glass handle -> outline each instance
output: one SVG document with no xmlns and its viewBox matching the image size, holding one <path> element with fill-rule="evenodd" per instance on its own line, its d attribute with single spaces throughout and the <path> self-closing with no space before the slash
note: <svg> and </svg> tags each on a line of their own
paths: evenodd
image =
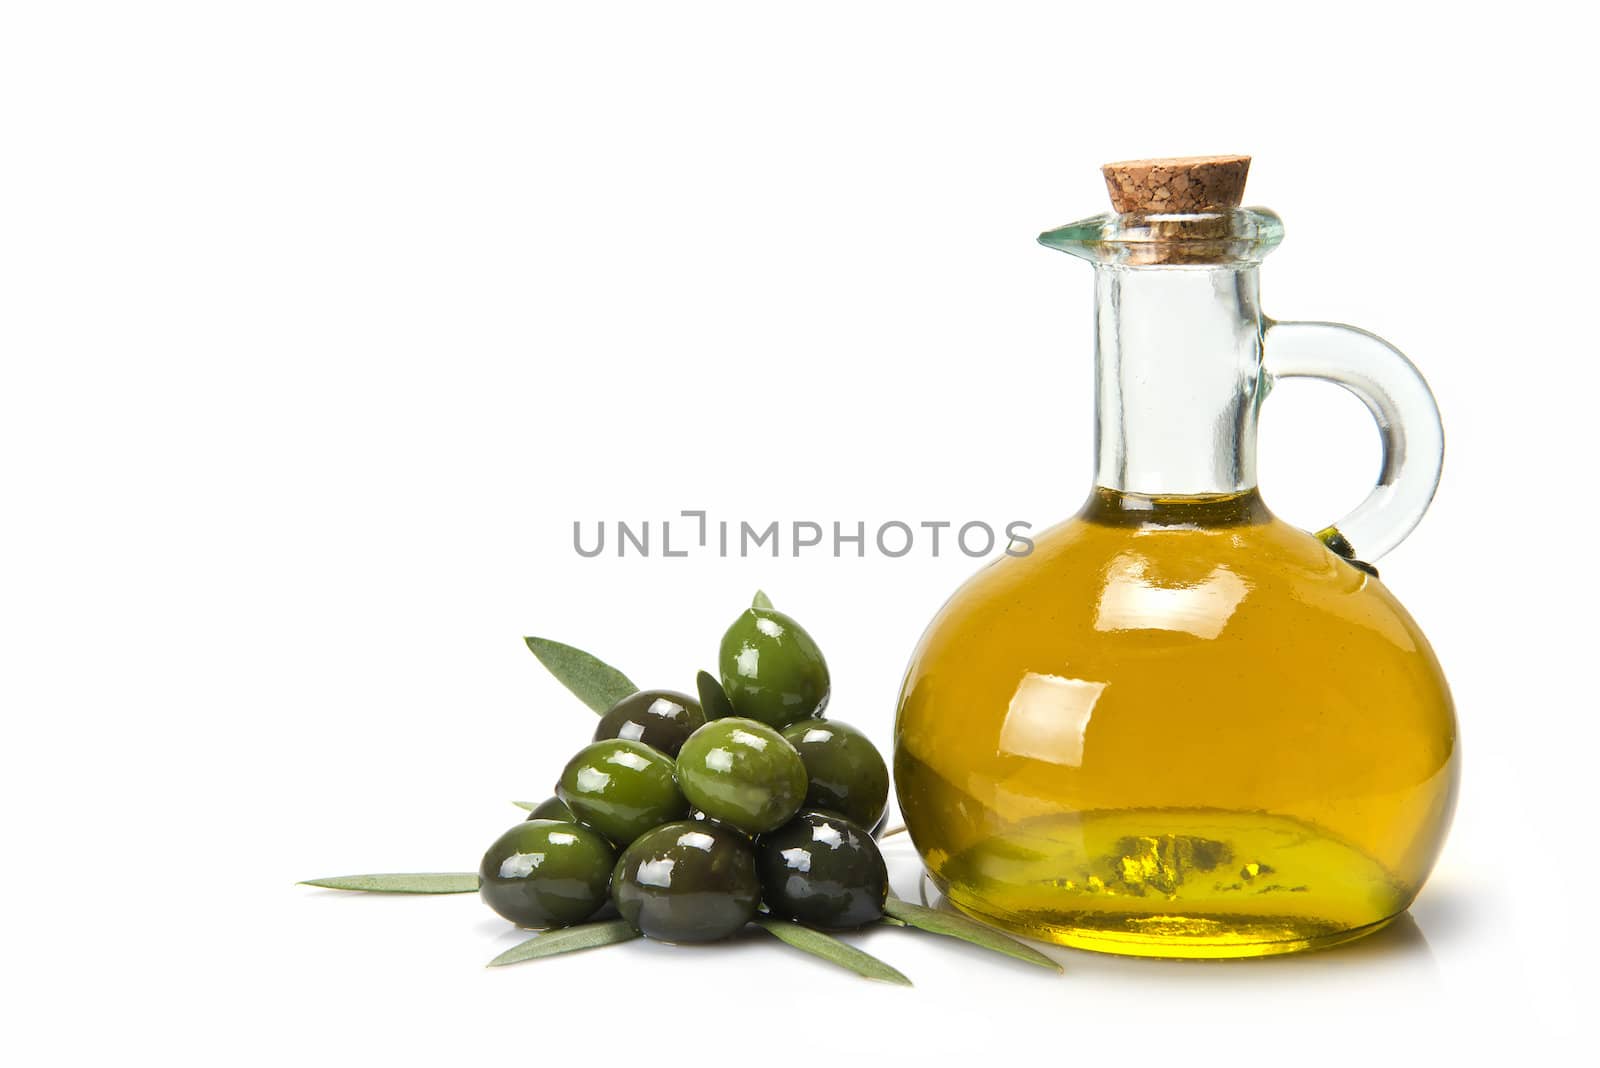
<svg viewBox="0 0 1600 1068">
<path fill-rule="evenodd" d="M 1274 379 L 1297 377 L 1321 379 L 1343 386 L 1363 402 L 1378 424 L 1382 445 L 1382 464 L 1376 487 L 1354 511 L 1317 534 L 1332 550 L 1347 558 L 1373 562 L 1397 546 L 1416 526 L 1432 500 L 1440 478 L 1444 448 L 1443 431 L 1435 399 L 1422 375 L 1402 353 L 1374 334 L 1346 325 L 1322 322 L 1268 322 L 1264 334 L 1264 369 L 1269 386 Z"/>
</svg>

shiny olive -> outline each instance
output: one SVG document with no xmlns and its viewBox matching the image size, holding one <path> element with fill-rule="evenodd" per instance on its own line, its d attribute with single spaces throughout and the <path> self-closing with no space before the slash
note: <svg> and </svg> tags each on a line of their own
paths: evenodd
<svg viewBox="0 0 1600 1068">
<path fill-rule="evenodd" d="M 696 677 L 697 690 L 707 721 L 735 716 L 732 705 L 720 681 L 708 672 L 700 670 Z"/>
<path fill-rule="evenodd" d="M 759 838 L 756 844 L 757 866 L 767 907 L 774 915 L 819 928 L 854 928 L 882 919 L 888 888 L 886 864 L 870 834 L 852 822 L 833 813 L 806 811 L 784 826 Z"/>
<path fill-rule="evenodd" d="M 689 807 L 675 780 L 673 760 L 657 750 L 636 740 L 612 739 L 589 744 L 571 759 L 562 773 L 556 793 L 581 823 L 596 829 L 621 848 L 649 829 L 684 816 Z"/>
<path fill-rule="evenodd" d="M 890 778 L 884 759 L 868 738 L 857 729 L 836 720 L 812 720 L 792 724 L 781 732 L 800 754 L 810 782 L 804 806 L 836 812 L 864 828 L 874 828 L 886 812 Z"/>
<path fill-rule="evenodd" d="M 722 685 L 737 715 L 779 727 L 823 713 L 829 696 L 829 672 L 822 653 L 810 635 L 786 614 L 772 609 L 751 608 L 740 615 L 725 633 L 720 646 L 719 665 Z"/>
<path fill-rule="evenodd" d="M 568 822 L 576 822 L 576 818 L 569 807 L 559 797 L 551 797 L 542 802 L 532 809 L 527 819 L 531 820 L 540 819 Z"/>
<path fill-rule="evenodd" d="M 749 842 L 715 823 L 682 821 L 655 828 L 634 841 L 618 859 L 612 878 L 612 896 L 623 919 L 649 938 L 675 942 L 704 942 L 726 938 L 741 929 L 754 915 L 760 899 L 760 884 Z"/>
<path fill-rule="evenodd" d="M 687 737 L 707 720 L 700 703 L 684 694 L 666 690 L 644 690 L 621 699 L 603 715 L 594 734 L 595 741 L 617 738 L 639 741 L 674 757 Z"/>
<path fill-rule="evenodd" d="M 677 766 L 678 781 L 688 800 L 705 814 L 750 834 L 770 830 L 786 823 L 803 804 L 807 787 L 806 770 L 797 750 L 776 731 L 756 721 L 736 717 L 712 721 L 694 732 L 680 751 Z"/>
<path fill-rule="evenodd" d="M 709 823 L 747 840 L 751 837 L 740 829 L 722 820 L 710 816 L 700 809 L 692 807 L 686 818 L 690 821 Z"/>
<path fill-rule="evenodd" d="M 594 830 L 569 822 L 539 819 L 517 824 L 498 838 L 484 854 L 480 868 L 480 894 L 485 903 L 505 919 L 524 927 L 568 926 L 587 919 L 605 904 L 616 855 L 610 843 Z"/>
</svg>

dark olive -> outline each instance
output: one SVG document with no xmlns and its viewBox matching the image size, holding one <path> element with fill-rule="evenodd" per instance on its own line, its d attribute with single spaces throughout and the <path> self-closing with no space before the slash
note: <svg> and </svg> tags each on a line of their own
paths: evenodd
<svg viewBox="0 0 1600 1068">
<path fill-rule="evenodd" d="M 706 719 L 700 703 L 684 694 L 666 690 L 645 690 L 621 699 L 602 716 L 594 735 L 594 741 L 618 738 L 642 742 L 670 756 L 676 756 L 682 744 Z"/>
<path fill-rule="evenodd" d="M 709 722 L 694 733 L 680 751 L 677 766 L 678 782 L 691 803 L 711 817 L 751 834 L 773 829 L 788 821 L 803 804 L 807 786 L 805 767 L 794 747 L 772 728 L 752 720 L 737 717 Z"/>
<path fill-rule="evenodd" d="M 809 779 L 805 807 L 836 812 L 864 828 L 873 828 L 886 813 L 890 779 L 884 759 L 868 738 L 856 728 L 835 720 L 809 720 L 790 725 L 781 732 L 800 754 Z"/>
<path fill-rule="evenodd" d="M 551 797 L 542 802 L 529 812 L 528 820 L 542 819 L 569 822 L 576 822 L 576 818 L 569 807 L 559 797 Z"/>
<path fill-rule="evenodd" d="M 558 797 L 567 804 L 578 820 L 600 832 L 621 848 L 649 829 L 684 816 L 689 807 L 675 780 L 673 759 L 640 741 L 611 739 L 590 744 L 576 754 L 564 769 L 557 790 Z"/>
<path fill-rule="evenodd" d="M 778 830 L 760 836 L 756 844 L 757 865 L 766 906 L 775 915 L 814 927 L 839 929 L 858 927 L 881 920 L 888 890 L 887 866 L 870 834 L 850 821 L 832 813 L 806 811 Z"/>
<path fill-rule="evenodd" d="M 526 927 L 566 926 L 584 921 L 605 904 L 616 855 L 610 843 L 597 832 L 574 823 L 540 819 L 519 823 L 499 837 L 483 856 L 480 868 L 480 896 L 495 912 L 515 924 Z"/>
<path fill-rule="evenodd" d="M 622 853 L 613 873 L 612 896 L 623 919 L 649 938 L 675 942 L 703 942 L 723 939 L 739 931 L 754 915 L 760 899 L 760 884 L 749 842 L 715 823 L 683 821 L 663 825 L 639 837 Z"/>
<path fill-rule="evenodd" d="M 726 631 L 720 646 L 719 665 L 722 685 L 736 714 L 777 728 L 823 713 L 830 693 L 829 671 L 819 648 L 811 636 L 790 617 L 773 609 L 751 608 L 740 615 Z"/>
<path fill-rule="evenodd" d="M 720 681 L 708 672 L 700 670 L 696 677 L 697 690 L 707 721 L 731 717 L 736 714 Z"/>
</svg>

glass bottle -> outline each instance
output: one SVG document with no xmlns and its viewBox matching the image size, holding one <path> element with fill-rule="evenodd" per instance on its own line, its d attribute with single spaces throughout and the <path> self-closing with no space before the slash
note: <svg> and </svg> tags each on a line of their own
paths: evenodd
<svg viewBox="0 0 1600 1068">
<path fill-rule="evenodd" d="M 1341 324 L 1274 322 L 1259 311 L 1258 266 L 1283 235 L 1272 212 L 1238 208 L 1248 156 L 1108 164 L 1106 175 L 1117 211 L 1041 234 L 1040 241 L 1095 265 L 1097 481 L 1079 514 L 1039 535 L 1030 555 L 997 559 L 958 590 L 928 627 L 907 669 L 896 725 L 895 775 L 906 824 L 933 880 L 957 908 L 1024 935 L 1089 949 L 1150 957 L 1253 957 L 1332 945 L 1378 930 L 1409 906 L 1432 867 L 1451 819 L 1458 782 L 1457 724 L 1445 679 L 1425 636 L 1369 565 L 1409 534 L 1433 497 L 1442 460 L 1443 435 L 1429 388 L 1404 356 L 1373 335 Z M 1315 536 L 1276 519 L 1256 492 L 1257 412 L 1276 377 L 1325 378 L 1354 392 L 1376 417 L 1385 451 L 1378 487 L 1352 514 Z"/>
</svg>

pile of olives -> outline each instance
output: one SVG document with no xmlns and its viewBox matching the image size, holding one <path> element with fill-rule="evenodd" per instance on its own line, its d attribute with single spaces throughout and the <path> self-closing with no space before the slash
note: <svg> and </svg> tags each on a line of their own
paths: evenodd
<svg viewBox="0 0 1600 1068">
<path fill-rule="evenodd" d="M 644 936 L 672 942 L 711 942 L 736 933 L 760 913 L 822 929 L 855 928 L 881 919 L 888 890 L 887 871 L 871 830 L 881 826 L 888 802 L 889 774 L 882 756 L 860 730 L 822 717 L 831 690 L 826 662 L 812 637 L 785 613 L 759 605 L 744 612 L 727 630 L 719 650 L 720 680 L 701 672 L 698 699 L 671 690 L 644 690 L 623 698 L 603 714 L 591 742 L 568 760 L 551 797 L 489 847 L 480 866 L 480 894 L 498 914 L 521 927 L 546 928 L 582 923 L 614 910 Z"/>
</svg>

